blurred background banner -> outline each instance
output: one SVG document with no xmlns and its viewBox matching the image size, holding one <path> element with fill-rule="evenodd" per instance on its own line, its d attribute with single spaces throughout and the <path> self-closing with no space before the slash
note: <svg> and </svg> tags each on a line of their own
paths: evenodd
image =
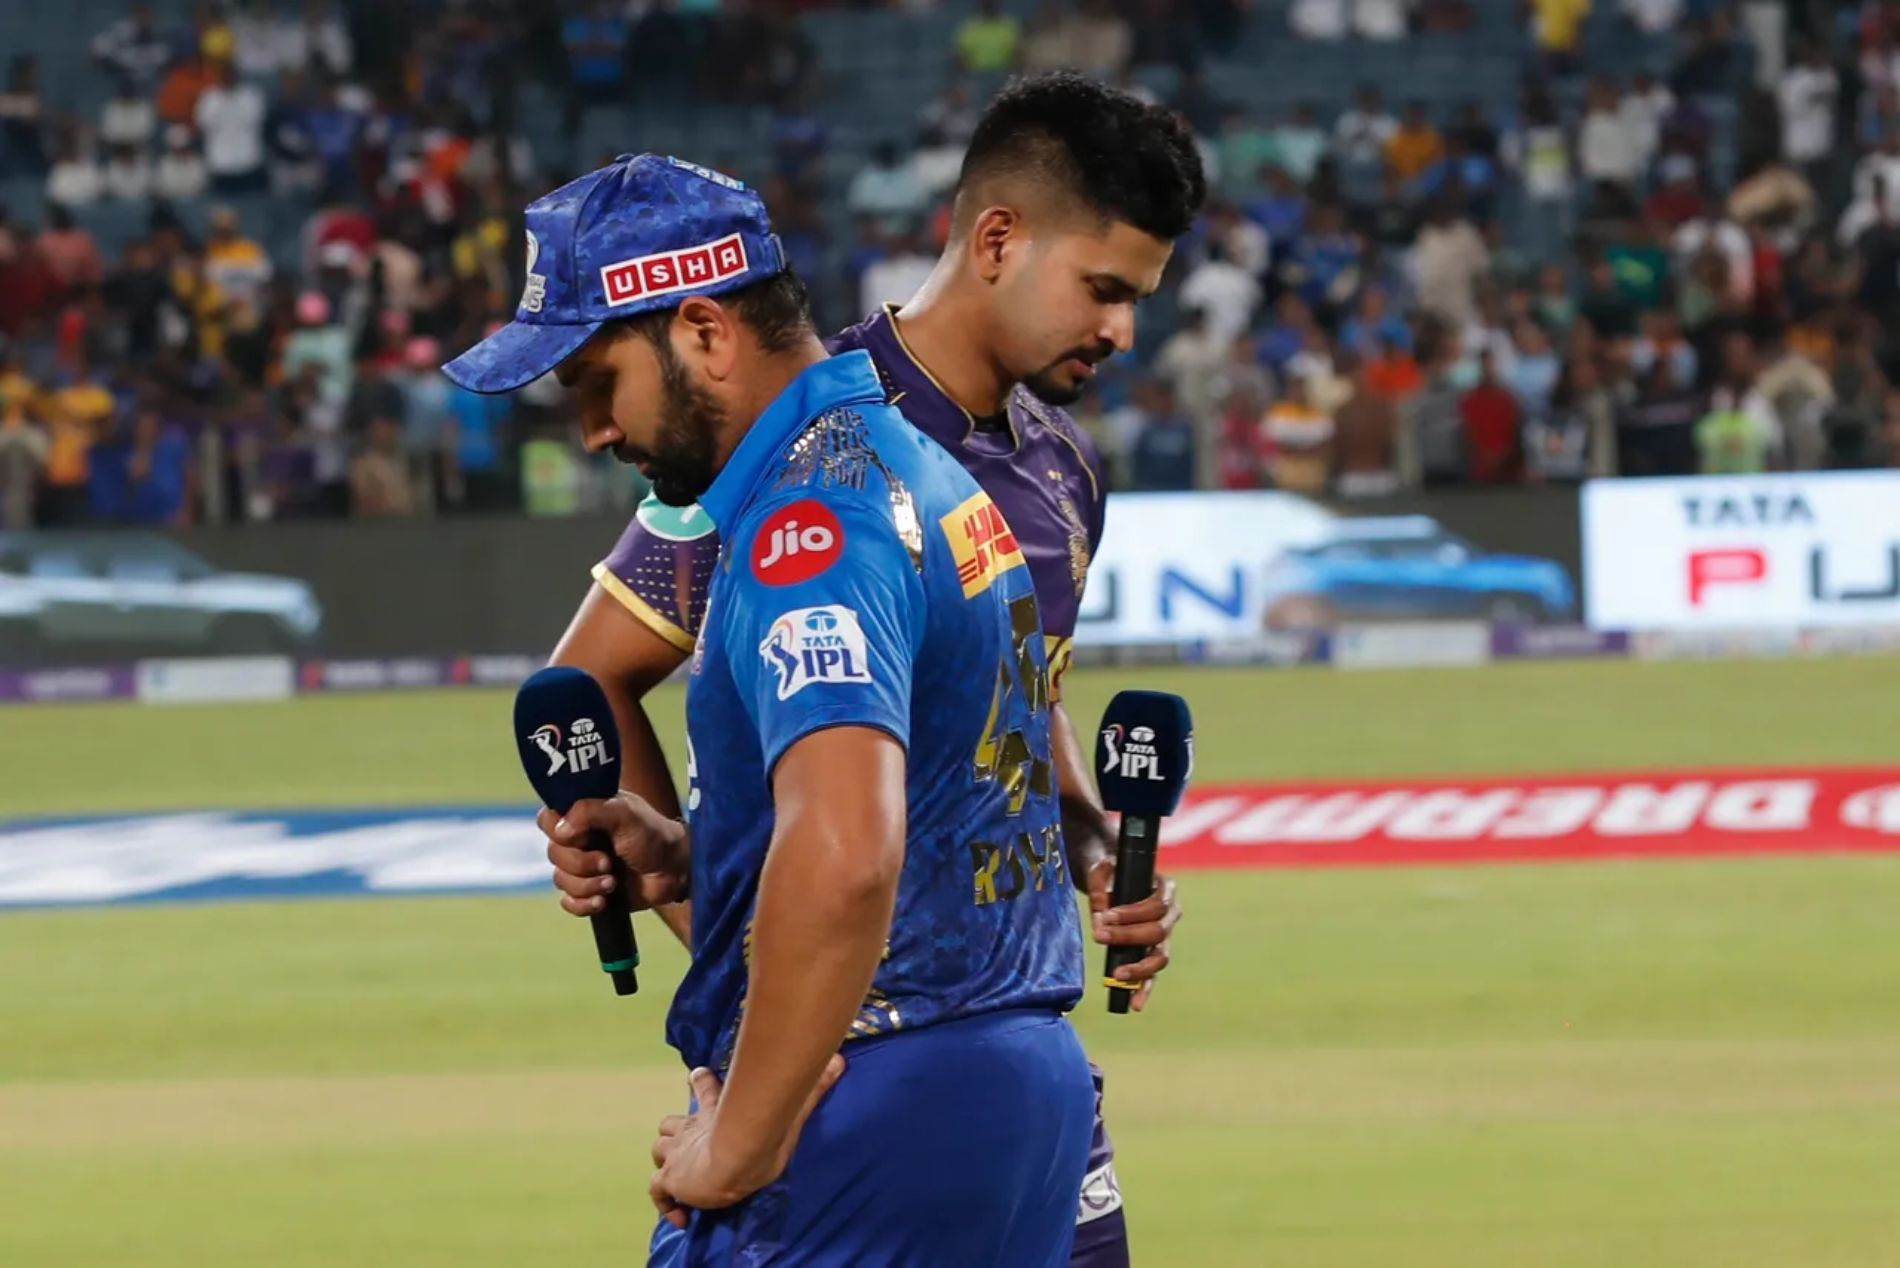
<svg viewBox="0 0 1900 1268">
<path fill-rule="evenodd" d="M 1683 629 L 1900 625 L 1900 472 L 1854 472 L 1762 475 L 1707 479 L 1593 482 L 1585 486 L 1583 500 L 1588 607 L 1592 624 L 1604 628 Z"/>
</svg>

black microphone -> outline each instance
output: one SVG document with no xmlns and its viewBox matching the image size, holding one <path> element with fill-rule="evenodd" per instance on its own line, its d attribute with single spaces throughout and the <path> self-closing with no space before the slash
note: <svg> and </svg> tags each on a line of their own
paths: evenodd
<svg viewBox="0 0 1900 1268">
<path fill-rule="evenodd" d="M 563 816 L 579 800 L 606 800 L 618 795 L 620 770 L 619 736 L 612 711 L 602 687 L 585 671 L 568 667 L 549 667 L 536 672 L 519 687 L 514 706 L 514 723 L 524 770 L 544 805 Z M 608 895 L 605 909 L 590 917 L 601 968 L 610 975 L 617 996 L 637 993 L 636 968 L 639 958 L 624 884 Z M 612 855 L 611 843 L 599 832 L 590 834 L 589 847 Z"/>
<path fill-rule="evenodd" d="M 1096 747 L 1096 768 L 1104 808 L 1121 813 L 1111 905 L 1122 906 L 1147 898 L 1155 889 L 1155 860 L 1161 819 L 1175 810 L 1193 769 L 1192 719 L 1186 701 L 1174 694 L 1126 689 L 1115 696 L 1105 712 Z M 1116 980 L 1115 971 L 1144 959 L 1149 949 L 1131 946 L 1108 947 L 1104 975 L 1110 1013 L 1128 1013 L 1135 985 Z"/>
</svg>

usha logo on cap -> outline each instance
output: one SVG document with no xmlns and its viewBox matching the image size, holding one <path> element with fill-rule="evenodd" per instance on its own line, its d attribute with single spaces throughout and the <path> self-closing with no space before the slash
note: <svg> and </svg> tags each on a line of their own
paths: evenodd
<svg viewBox="0 0 1900 1268">
<path fill-rule="evenodd" d="M 643 299 L 699 287 L 744 274 L 750 266 L 742 237 L 736 233 L 712 243 L 627 260 L 601 267 L 601 275 L 607 307 L 617 307 Z"/>
</svg>

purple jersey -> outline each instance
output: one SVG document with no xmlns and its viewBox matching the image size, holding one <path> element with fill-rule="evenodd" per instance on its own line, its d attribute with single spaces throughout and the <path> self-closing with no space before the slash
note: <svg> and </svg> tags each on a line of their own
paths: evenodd
<svg viewBox="0 0 1900 1268">
<path fill-rule="evenodd" d="M 1020 385 L 1008 396 L 1005 428 L 980 431 L 973 416 L 954 402 L 906 348 L 888 307 L 827 341 L 833 353 L 861 349 L 869 353 L 888 397 L 910 423 L 948 450 L 1001 509 L 1028 563 L 1047 641 L 1052 683 L 1058 688 L 1068 661 L 1087 569 L 1102 534 L 1106 477 L 1097 447 L 1064 411 L 1041 402 Z M 682 652 L 691 652 L 698 635 L 719 545 L 711 523 L 697 508 L 675 509 L 648 498 L 606 559 L 594 568 L 594 578 L 645 623 Z"/>
</svg>

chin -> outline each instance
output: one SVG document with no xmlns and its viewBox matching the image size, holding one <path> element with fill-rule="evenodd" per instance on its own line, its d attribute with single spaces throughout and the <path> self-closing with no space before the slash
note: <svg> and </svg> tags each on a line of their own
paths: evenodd
<svg viewBox="0 0 1900 1268">
<path fill-rule="evenodd" d="M 1084 384 L 1080 382 L 1063 382 L 1049 375 L 1035 375 L 1024 380 L 1023 384 L 1033 395 L 1046 404 L 1058 407 L 1066 407 L 1078 402 L 1084 393 Z"/>
<path fill-rule="evenodd" d="M 696 503 L 705 488 L 696 488 L 687 483 L 665 475 L 661 475 L 654 478 L 651 483 L 651 491 L 660 502 L 671 507 L 682 508 L 690 506 Z"/>
</svg>

